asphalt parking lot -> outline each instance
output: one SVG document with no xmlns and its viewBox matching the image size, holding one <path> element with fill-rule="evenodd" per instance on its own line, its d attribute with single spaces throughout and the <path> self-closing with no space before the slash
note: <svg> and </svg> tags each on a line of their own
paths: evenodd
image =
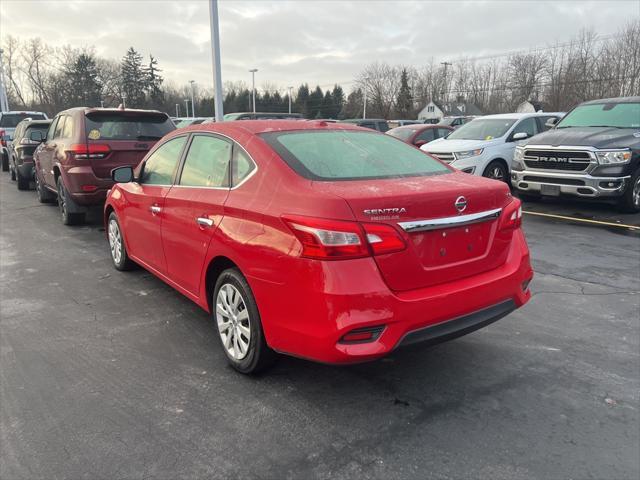
<svg viewBox="0 0 640 480">
<path fill-rule="evenodd" d="M 349 367 L 331 367 L 285 357 L 267 374 L 255 379 L 237 374 L 226 365 L 210 316 L 143 269 L 126 274 L 113 270 L 100 220 L 81 227 L 66 227 L 60 224 L 56 207 L 38 204 L 34 192 L 18 192 L 6 173 L 0 176 L 0 395 L 0 477 L 4 479 L 255 478 L 350 478 L 635 479 L 639 478 L 640 382 L 640 230 L 606 224 L 640 225 L 640 215 L 617 215 L 607 206 L 546 201 L 526 206 L 526 211 L 591 220 L 586 222 L 529 214 L 523 220 L 536 273 L 530 304 L 482 331 L 437 347 L 404 349 L 379 362 Z"/>
</svg>

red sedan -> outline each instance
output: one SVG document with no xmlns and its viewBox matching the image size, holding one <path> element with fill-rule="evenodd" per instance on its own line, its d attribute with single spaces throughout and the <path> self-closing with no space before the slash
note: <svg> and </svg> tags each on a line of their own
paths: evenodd
<svg viewBox="0 0 640 480">
<path fill-rule="evenodd" d="M 112 171 L 116 184 L 107 197 L 104 214 L 113 263 L 121 271 L 139 264 L 213 314 L 224 351 L 234 368 L 247 374 L 266 368 L 278 352 L 328 363 L 350 363 L 376 359 L 403 345 L 421 341 L 433 343 L 463 335 L 491 323 L 527 302 L 532 274 L 527 246 L 521 227 L 521 208 L 504 183 L 460 173 L 421 151 L 387 135 L 347 124 L 316 121 L 246 121 L 196 125 L 167 134 L 149 153 L 135 170 L 126 166 Z"/>
<path fill-rule="evenodd" d="M 454 130 L 452 127 L 434 124 L 411 124 L 397 127 L 387 131 L 386 133 L 418 148 L 436 139 L 445 137 Z"/>
</svg>

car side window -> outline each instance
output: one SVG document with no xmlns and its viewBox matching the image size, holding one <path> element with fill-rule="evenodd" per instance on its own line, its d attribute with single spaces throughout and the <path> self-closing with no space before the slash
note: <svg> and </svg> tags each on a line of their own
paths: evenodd
<svg viewBox="0 0 640 480">
<path fill-rule="evenodd" d="M 232 144 L 228 141 L 221 138 L 209 135 L 195 135 L 192 140 L 184 162 L 179 184 L 183 186 L 206 187 L 216 187 L 229 188 L 229 166 L 231 155 Z"/>
<path fill-rule="evenodd" d="M 180 159 L 182 151 L 186 142 L 187 136 L 180 136 L 170 140 L 158 147 L 146 160 L 139 183 L 150 185 L 171 185 L 174 173 Z"/>
<path fill-rule="evenodd" d="M 523 132 L 526 133 L 530 138 L 538 133 L 536 121 L 534 117 L 530 117 L 523 120 L 515 127 L 512 135 Z"/>
<path fill-rule="evenodd" d="M 256 167 L 253 162 L 241 147 L 235 145 L 233 150 L 232 169 L 232 186 L 236 186 L 246 178 Z"/>
<path fill-rule="evenodd" d="M 416 142 L 419 141 L 429 142 L 435 139 L 434 134 L 435 129 L 433 129 L 429 128 L 421 132 L 415 139 Z"/>
<path fill-rule="evenodd" d="M 57 124 L 55 128 L 54 134 L 52 138 L 54 139 L 61 138 L 62 136 L 62 132 L 64 128 L 64 124 L 66 123 L 67 116 L 60 116 L 58 120 Z"/>
<path fill-rule="evenodd" d="M 72 117 L 68 116 L 65 116 L 65 120 L 64 125 L 62 132 L 62 138 L 63 138 L 67 139 L 72 137 L 73 133 L 73 121 Z"/>
<path fill-rule="evenodd" d="M 438 138 L 443 138 L 450 134 L 451 132 L 450 130 L 446 129 L 437 129 L 438 131 Z"/>
<path fill-rule="evenodd" d="M 47 131 L 46 137 L 47 135 L 47 140 L 51 140 L 54 136 L 55 129 L 57 128 L 57 125 L 60 120 L 61 117 L 57 116 L 59 117 L 55 117 Z"/>
</svg>

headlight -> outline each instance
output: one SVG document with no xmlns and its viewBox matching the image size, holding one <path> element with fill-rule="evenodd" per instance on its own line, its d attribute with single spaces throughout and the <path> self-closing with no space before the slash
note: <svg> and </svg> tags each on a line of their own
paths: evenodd
<svg viewBox="0 0 640 480">
<path fill-rule="evenodd" d="M 632 155 L 630 151 L 626 150 L 620 151 L 610 151 L 596 152 L 598 163 L 603 164 L 621 164 L 628 163 L 630 160 Z"/>
<path fill-rule="evenodd" d="M 463 159 L 476 156 L 481 155 L 484 149 L 480 148 L 481 149 L 469 150 L 471 151 L 455 152 L 455 154 L 454 154 L 457 160 Z"/>
<path fill-rule="evenodd" d="M 514 170 L 520 171 L 524 170 L 524 151 L 525 151 L 523 147 L 518 146 L 515 150 L 513 159 L 511 167 L 513 171 Z"/>
</svg>

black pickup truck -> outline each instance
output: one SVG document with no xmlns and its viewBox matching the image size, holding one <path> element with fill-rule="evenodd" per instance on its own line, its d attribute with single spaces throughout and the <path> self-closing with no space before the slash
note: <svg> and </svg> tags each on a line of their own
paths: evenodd
<svg viewBox="0 0 640 480">
<path fill-rule="evenodd" d="M 541 196 L 570 196 L 616 202 L 623 211 L 640 212 L 640 97 L 623 97 L 590 101 L 578 105 L 551 129 L 530 139 L 527 143 L 516 148 L 511 171 L 512 184 L 522 198 L 532 200 Z"/>
</svg>

